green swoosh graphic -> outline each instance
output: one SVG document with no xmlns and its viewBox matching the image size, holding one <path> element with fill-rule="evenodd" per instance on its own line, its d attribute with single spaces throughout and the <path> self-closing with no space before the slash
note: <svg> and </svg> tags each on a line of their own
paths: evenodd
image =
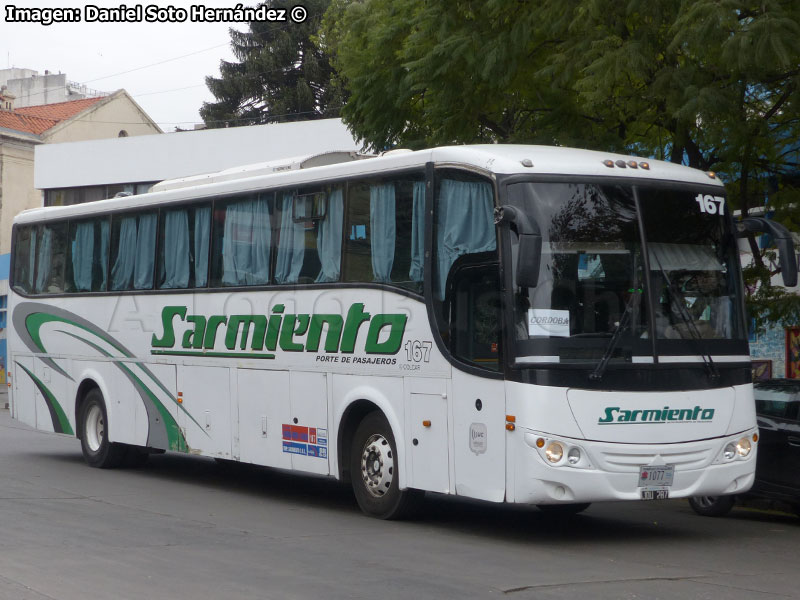
<svg viewBox="0 0 800 600">
<path fill-rule="evenodd" d="M 14 362 L 27 373 L 43 396 L 50 412 L 54 431 L 58 433 L 62 433 L 74 435 L 74 432 L 64 411 L 52 392 L 47 387 L 47 386 L 28 369 L 23 365 L 16 361 Z"/>
<path fill-rule="evenodd" d="M 137 375 L 122 362 L 115 361 L 115 365 L 126 373 L 134 380 L 136 385 L 142 389 L 157 409 L 166 428 L 170 450 L 182 452 L 189 452 L 189 447 L 180 429 L 175 420 L 163 404 L 157 397 L 144 383 Z M 105 356 L 111 358 L 115 357 L 96 344 L 79 336 L 63 330 L 59 330 L 59 332 L 74 338 L 86 344 Z M 201 427 L 188 412 L 184 410 L 185 414 L 191 418 L 194 423 Z"/>
<path fill-rule="evenodd" d="M 65 317 L 43 312 L 31 312 L 25 319 L 25 326 L 35 346 L 43 353 L 47 352 L 41 340 L 40 329 L 47 322 L 61 322 L 81 329 L 99 338 L 110 345 L 121 354 L 135 362 L 139 363 L 139 360 L 112 337 L 99 330 L 95 330 L 85 325 Z M 144 365 L 138 364 L 138 366 L 167 396 L 196 426 L 208 436 L 208 433 L 177 400 L 160 380 Z M 68 334 L 90 345 L 108 357 L 115 358 L 114 356 L 95 346 L 83 338 Z M 72 380 L 70 376 L 51 361 L 52 365 L 62 374 Z M 97 327 L 90 323 L 93 327 Z"/>
<path fill-rule="evenodd" d="M 113 338 L 98 328 L 93 329 L 73 320 L 60 316 L 44 312 L 31 312 L 25 319 L 25 326 L 35 346 L 43 353 L 47 352 L 41 340 L 40 329 L 47 322 L 62 322 L 84 330 L 101 339 L 113 347 L 122 355 L 135 360 L 134 356 L 123 346 Z M 186 412 L 167 388 L 148 368 L 140 364 L 139 367 L 180 409 Z M 71 380 L 73 379 L 53 361 L 49 359 L 52 367 Z M 200 425 L 192 419 L 201 429 Z"/>
</svg>

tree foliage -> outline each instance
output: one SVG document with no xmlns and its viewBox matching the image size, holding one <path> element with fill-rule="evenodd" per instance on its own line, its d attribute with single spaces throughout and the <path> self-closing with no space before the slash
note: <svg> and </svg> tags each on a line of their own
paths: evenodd
<svg viewBox="0 0 800 600">
<path fill-rule="evenodd" d="M 377 149 L 394 146 L 419 147 L 452 143 L 499 142 L 542 143 L 621 151 L 659 158 L 717 172 L 726 185 L 731 202 L 746 215 L 768 203 L 776 218 L 795 231 L 800 227 L 800 105 L 800 3 L 795 0 L 665 0 L 638 1 L 564 0 L 334 0 L 323 22 L 323 36 L 334 55 L 334 63 L 350 97 L 341 114 L 354 133 Z M 750 240 L 755 262 L 746 272 L 753 307 L 768 315 L 770 321 L 796 320 L 800 313 L 799 297 L 770 285 L 770 258 Z"/>
<path fill-rule="evenodd" d="M 238 62 L 221 61 L 220 78 L 206 77 L 206 84 L 217 101 L 203 104 L 199 113 L 208 127 L 223 127 L 256 124 L 279 121 L 305 120 L 338 116 L 340 108 L 344 101 L 341 89 L 332 81 L 334 72 L 326 51 L 314 41 L 329 0 L 309 0 L 303 3 L 308 12 L 308 18 L 303 23 L 254 21 L 249 23 L 247 32 L 230 29 L 232 50 Z M 268 7 L 290 9 L 297 3 L 286 0 L 268 0 L 262 3 Z"/>
</svg>

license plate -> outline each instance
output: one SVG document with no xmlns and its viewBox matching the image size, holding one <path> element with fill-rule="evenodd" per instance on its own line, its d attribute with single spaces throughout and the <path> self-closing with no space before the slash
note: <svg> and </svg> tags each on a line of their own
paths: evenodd
<svg viewBox="0 0 800 600">
<path fill-rule="evenodd" d="M 668 499 L 669 495 L 669 489 L 649 489 L 643 488 L 640 493 L 642 500 L 659 500 Z"/>
<path fill-rule="evenodd" d="M 672 485 L 674 476 L 674 465 L 660 465 L 656 466 L 641 466 L 640 470 L 638 487 L 645 488 L 664 487 L 668 487 Z"/>
</svg>

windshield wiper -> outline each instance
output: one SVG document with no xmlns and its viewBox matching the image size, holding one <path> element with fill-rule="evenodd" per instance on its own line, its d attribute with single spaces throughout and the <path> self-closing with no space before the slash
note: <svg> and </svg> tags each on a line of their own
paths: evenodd
<svg viewBox="0 0 800 600">
<path fill-rule="evenodd" d="M 667 290 L 671 299 L 671 307 L 673 302 L 677 304 L 677 313 L 683 322 L 693 341 L 695 341 L 698 352 L 703 360 L 706 371 L 711 380 L 719 378 L 719 373 L 710 354 L 703 349 L 701 341 L 702 337 L 694 320 L 688 312 L 686 305 L 686 298 L 672 281 L 661 264 L 659 259 L 657 253 L 653 252 L 657 265 L 667 284 Z"/>
<path fill-rule="evenodd" d="M 632 294 L 627 303 L 624 311 L 607 345 L 603 356 L 589 377 L 593 381 L 600 381 L 602 378 L 612 355 L 624 330 L 627 328 L 634 308 L 638 308 L 641 299 L 642 289 L 631 289 Z"/>
</svg>

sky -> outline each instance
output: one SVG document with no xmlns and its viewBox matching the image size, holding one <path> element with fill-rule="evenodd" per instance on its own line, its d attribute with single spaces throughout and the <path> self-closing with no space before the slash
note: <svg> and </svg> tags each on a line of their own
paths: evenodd
<svg viewBox="0 0 800 600">
<path fill-rule="evenodd" d="M 137 6 L 136 0 L 118 1 L 96 0 L 92 3 L 80 3 L 69 0 L 54 0 L 47 2 L 24 0 L 9 0 L 0 6 L 0 69 L 12 67 L 32 69 L 39 72 L 66 73 L 67 79 L 104 92 L 113 92 L 123 87 L 145 111 L 166 133 L 176 128 L 191 129 L 200 122 L 199 109 L 204 101 L 215 101 L 204 82 L 207 75 L 218 76 L 220 60 L 235 61 L 231 51 L 229 29 L 247 30 L 247 24 L 232 22 L 205 23 L 191 20 L 188 14 L 185 22 L 126 22 L 120 23 L 86 22 L 86 6 L 90 4 L 103 8 L 124 6 L 131 8 Z M 77 9 L 82 22 L 56 23 L 46 26 L 39 23 L 8 22 L 8 5 L 24 8 L 52 7 Z M 148 5 L 164 9 L 170 6 L 188 9 L 190 5 L 199 5 L 207 8 L 245 6 L 256 6 L 256 0 L 231 1 L 199 0 L 184 2 L 177 0 L 147 0 L 140 4 L 143 14 Z"/>
</svg>

